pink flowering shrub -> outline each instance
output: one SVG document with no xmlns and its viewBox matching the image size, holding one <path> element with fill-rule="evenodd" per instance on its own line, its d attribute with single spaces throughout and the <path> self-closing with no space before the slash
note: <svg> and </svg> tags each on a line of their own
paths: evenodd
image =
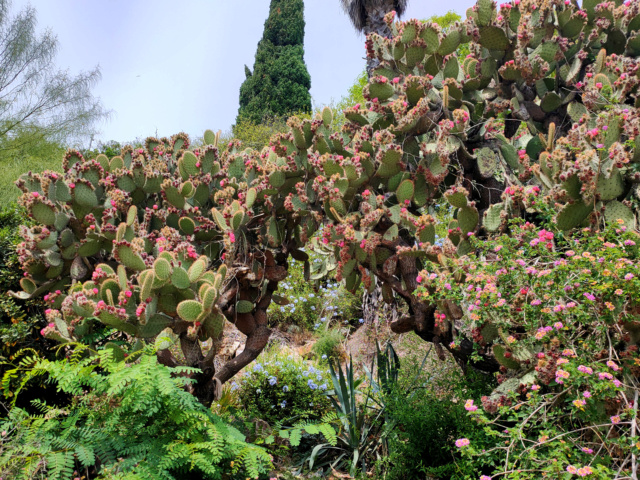
<svg viewBox="0 0 640 480">
<path fill-rule="evenodd" d="M 603 230 L 587 228 L 570 235 L 552 230 L 552 225 L 542 230 L 529 222 L 514 225 L 510 234 L 482 241 L 472 240 L 475 254 L 460 259 L 449 267 L 424 272 L 418 294 L 443 307 L 436 314 L 443 322 L 454 321 L 458 324 L 456 346 L 473 341 L 473 356 L 479 358 L 491 351 L 501 365 L 497 374 L 499 387 L 490 395 L 466 401 L 465 408 L 469 416 L 493 436 L 457 440 L 454 444 L 468 460 L 479 465 L 498 462 L 494 473 L 507 472 L 511 478 L 568 478 L 572 475 L 608 479 L 631 468 L 630 455 L 638 448 L 633 425 L 636 421 L 640 364 L 637 344 L 640 331 L 640 281 L 640 259 L 637 233 L 617 224 Z M 462 308 L 460 317 L 449 318 L 446 301 L 454 301 Z M 460 283 L 448 280 L 457 272 Z M 494 438 L 495 444 L 487 446 L 487 438 Z"/>
</svg>

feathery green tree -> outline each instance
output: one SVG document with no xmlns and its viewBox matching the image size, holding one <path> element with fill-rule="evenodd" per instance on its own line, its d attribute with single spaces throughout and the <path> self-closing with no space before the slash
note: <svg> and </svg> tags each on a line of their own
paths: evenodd
<svg viewBox="0 0 640 480">
<path fill-rule="evenodd" d="M 258 44 L 253 73 L 245 66 L 246 79 L 240 89 L 240 106 L 237 121 L 244 120 L 260 123 L 265 116 L 285 116 L 294 113 L 311 111 L 310 76 L 304 62 L 304 7 L 303 0 L 271 0 L 269 15 L 266 21 L 262 40 Z"/>
</svg>

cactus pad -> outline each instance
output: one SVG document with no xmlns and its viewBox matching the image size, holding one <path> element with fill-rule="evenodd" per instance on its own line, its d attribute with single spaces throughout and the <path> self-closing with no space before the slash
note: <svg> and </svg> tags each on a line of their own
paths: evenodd
<svg viewBox="0 0 640 480">
<path fill-rule="evenodd" d="M 189 276 L 187 272 L 184 268 L 180 267 L 175 267 L 171 275 L 171 282 L 176 288 L 181 290 L 186 289 L 190 286 L 191 282 Z"/>
<path fill-rule="evenodd" d="M 217 140 L 216 135 L 212 130 L 208 129 L 206 131 L 205 129 L 203 140 L 204 138 L 204 143 L 208 145 L 215 145 L 217 144 Z"/>
<path fill-rule="evenodd" d="M 578 226 L 586 219 L 593 209 L 593 206 L 585 204 L 581 199 L 571 204 L 566 205 L 557 216 L 557 225 L 559 229 L 567 231 Z"/>
<path fill-rule="evenodd" d="M 207 260 L 205 256 L 201 257 L 192 264 L 188 271 L 188 277 L 191 283 L 198 281 L 206 269 L 207 265 Z"/>
<path fill-rule="evenodd" d="M 387 82 L 383 83 L 377 82 L 379 83 L 372 83 L 369 85 L 368 92 L 370 99 L 376 99 L 376 98 L 380 101 L 384 101 L 390 98 L 394 93 L 394 87 Z"/>
<path fill-rule="evenodd" d="M 483 225 L 487 231 L 491 232 L 495 232 L 499 229 L 502 222 L 501 214 L 504 209 L 504 205 L 501 203 L 496 203 L 498 204 L 491 205 L 484 214 L 484 218 Z"/>
<path fill-rule="evenodd" d="M 43 203 L 39 201 L 35 201 L 30 207 L 31 213 L 33 217 L 38 223 L 49 226 L 54 225 L 56 218 L 55 210 L 52 205 Z"/>
<path fill-rule="evenodd" d="M 485 27 L 480 29 L 480 44 L 485 48 L 492 50 L 506 50 L 510 46 L 510 42 L 502 28 L 498 27 Z"/>
<path fill-rule="evenodd" d="M 457 219 L 460 227 L 462 231 L 465 235 L 470 232 L 473 232 L 478 224 L 479 216 L 477 209 L 474 207 L 466 206 L 459 209 Z"/>
<path fill-rule="evenodd" d="M 177 308 L 177 312 L 181 319 L 188 322 L 193 322 L 197 321 L 202 314 L 204 310 L 203 306 L 200 302 L 193 300 L 184 300 L 178 304 Z"/>
<path fill-rule="evenodd" d="M 189 217 L 181 217 L 179 220 L 179 226 L 181 231 L 186 235 L 193 235 L 195 230 L 195 224 L 193 220 Z"/>
<path fill-rule="evenodd" d="M 412 200 L 415 190 L 415 186 L 412 180 L 407 179 L 401 182 L 396 191 L 397 198 L 399 203 L 404 204 L 407 202 Z"/>
<path fill-rule="evenodd" d="M 117 255 L 121 263 L 127 268 L 132 270 L 136 270 L 140 271 L 146 268 L 145 264 L 141 257 L 136 253 L 133 250 L 130 246 L 124 245 L 120 245 L 116 247 Z"/>
<path fill-rule="evenodd" d="M 464 192 L 458 191 L 457 192 L 445 193 L 445 198 L 453 207 L 460 208 L 467 206 L 467 196 Z"/>
<path fill-rule="evenodd" d="M 598 178 L 596 191 L 600 196 L 600 200 L 612 200 L 624 193 L 625 187 L 622 175 L 615 167 L 611 173 L 609 178 L 606 178 L 602 173 Z"/>
<path fill-rule="evenodd" d="M 252 302 L 245 300 L 241 300 L 236 303 L 236 312 L 241 314 L 244 313 L 249 313 L 254 310 L 254 305 Z"/>
<path fill-rule="evenodd" d="M 497 170 L 498 166 L 498 159 L 496 153 L 489 148 L 484 147 L 480 149 L 476 152 L 478 169 L 480 173 L 483 178 L 491 178 Z"/>
<path fill-rule="evenodd" d="M 611 201 L 606 204 L 604 215 L 607 222 L 612 223 L 622 220 L 624 225 L 628 228 L 631 229 L 635 228 L 636 224 L 636 218 L 634 212 L 630 208 L 618 201 Z"/>
<path fill-rule="evenodd" d="M 520 369 L 520 363 L 512 354 L 506 353 L 508 352 L 506 347 L 502 345 L 493 345 L 493 353 L 496 359 L 500 364 L 508 369 L 515 370 Z"/>
<path fill-rule="evenodd" d="M 178 164 L 182 178 L 186 180 L 191 176 L 199 175 L 201 169 L 197 166 L 199 162 L 197 157 L 191 152 L 187 150 L 183 155 L 179 161 Z"/>
</svg>

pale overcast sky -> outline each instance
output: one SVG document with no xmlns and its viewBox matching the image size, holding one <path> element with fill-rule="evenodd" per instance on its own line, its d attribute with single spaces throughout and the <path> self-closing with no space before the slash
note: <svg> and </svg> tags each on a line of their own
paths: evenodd
<svg viewBox="0 0 640 480">
<path fill-rule="evenodd" d="M 156 134 L 163 136 L 185 131 L 193 137 L 201 135 L 206 128 L 227 131 L 234 122 L 239 104 L 239 88 L 244 78 L 244 63 L 252 69 L 256 50 L 269 9 L 269 0 L 13 0 L 13 14 L 28 3 L 37 9 L 39 29 L 50 28 L 59 39 L 58 66 L 74 73 L 100 65 L 103 80 L 93 90 L 106 107 L 114 112 L 111 119 L 101 126 L 100 140 L 116 140 L 121 142 Z M 356 33 L 340 6 L 340 0 L 305 0 L 305 61 L 311 76 L 313 105 L 323 105 L 342 97 L 364 66 L 364 37 Z M 476 0 L 453 0 L 437 2 L 430 0 L 409 0 L 409 8 L 404 18 L 423 18 L 453 10 L 462 15 Z"/>
</svg>

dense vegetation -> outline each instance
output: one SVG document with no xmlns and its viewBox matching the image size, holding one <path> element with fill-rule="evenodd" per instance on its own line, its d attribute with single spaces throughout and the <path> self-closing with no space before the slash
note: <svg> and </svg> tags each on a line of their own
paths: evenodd
<svg viewBox="0 0 640 480">
<path fill-rule="evenodd" d="M 191 149 L 186 133 L 121 148 L 120 155 L 89 158 L 68 150 L 60 170 L 20 177 L 21 203 L 32 222 L 22 228 L 17 254 L 24 275 L 17 299 L 48 302 L 42 336 L 60 344 L 54 359 L 32 350 L 15 354 L 1 384 L 13 402 L 38 379 L 54 383 L 63 395 L 47 404 L 42 400 L 10 410 L 1 439 L 0 467 L 17 478 L 73 477 L 75 468 L 90 478 L 183 478 L 187 471 L 212 478 L 294 476 L 345 472 L 387 478 L 526 479 L 587 477 L 601 479 L 637 477 L 640 265 L 638 255 L 638 71 L 640 4 L 620 2 L 518 1 L 498 7 L 490 0 L 479 0 L 463 21 L 448 25 L 384 17 L 389 35 L 372 34 L 366 39 L 372 75 L 362 90 L 363 102 L 344 108 L 344 121 L 328 107 L 309 118 L 294 117 L 259 150 L 206 131 L 202 145 Z M 359 307 L 345 292 L 373 291 L 378 282 L 385 302 L 404 302 L 402 315 L 387 327 L 431 344 L 425 356 L 418 345 L 378 344 L 371 363 L 356 365 L 345 357 L 337 338 L 361 326 Z M 272 335 L 299 334 L 314 329 L 319 340 L 303 360 L 292 347 L 267 346 Z M 226 331 L 232 325 L 247 338 L 238 356 L 221 355 Z"/>
</svg>

